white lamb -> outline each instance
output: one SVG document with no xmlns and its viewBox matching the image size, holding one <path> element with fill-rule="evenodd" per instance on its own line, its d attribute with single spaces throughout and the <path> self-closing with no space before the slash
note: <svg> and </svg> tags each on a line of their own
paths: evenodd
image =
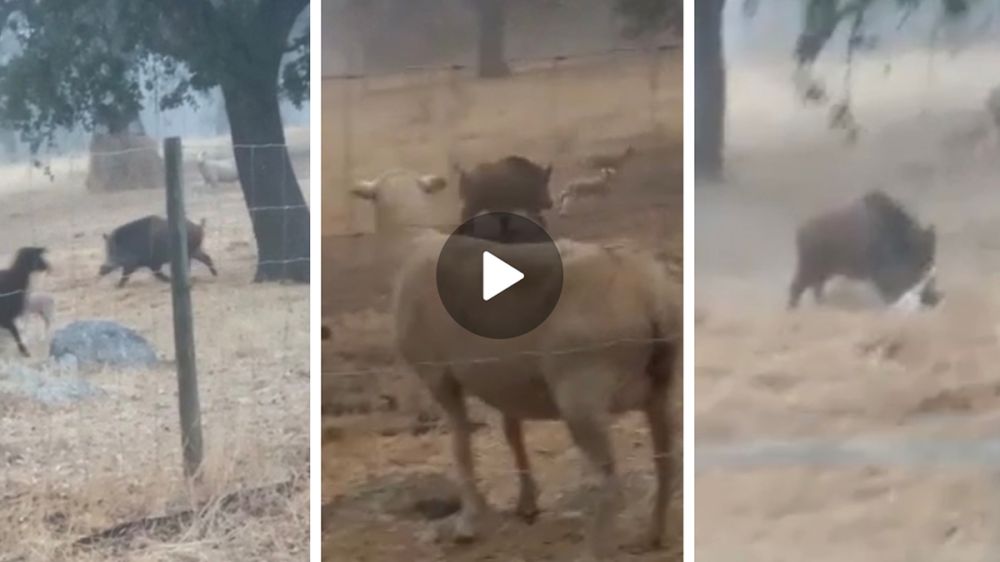
<svg viewBox="0 0 1000 562">
<path fill-rule="evenodd" d="M 559 216 L 565 216 L 568 212 L 570 204 L 584 197 L 605 196 L 610 192 L 610 180 L 616 173 L 613 168 L 603 168 L 598 175 L 588 176 L 578 178 L 569 182 L 562 190 L 559 197 Z"/>
<path fill-rule="evenodd" d="M 22 314 L 26 316 L 35 315 L 39 317 L 44 321 L 46 334 L 48 334 L 54 317 L 54 301 L 51 295 L 43 293 L 27 293 L 25 300 L 24 309 Z"/>
</svg>

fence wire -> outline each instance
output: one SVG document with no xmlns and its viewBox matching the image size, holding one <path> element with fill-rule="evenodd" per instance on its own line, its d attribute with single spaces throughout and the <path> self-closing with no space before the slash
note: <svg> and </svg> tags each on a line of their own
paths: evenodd
<svg viewBox="0 0 1000 562">
<path fill-rule="evenodd" d="M 14 560 L 76 559 L 74 543 L 89 536 L 99 547 L 107 542 L 100 534 L 121 524 L 127 537 L 150 535 L 144 518 L 171 517 L 195 505 L 198 512 L 175 532 L 145 537 L 144 542 L 155 551 L 158 543 L 223 540 L 215 529 L 220 524 L 236 530 L 247 513 L 233 513 L 229 495 L 296 480 L 296 492 L 284 492 L 262 501 L 286 511 L 288 536 L 308 539 L 308 454 L 309 294 L 307 285 L 253 282 L 258 268 L 270 264 L 292 265 L 310 258 L 260 260 L 257 252 L 251 214 L 292 211 L 309 207 L 284 199 L 276 205 L 247 206 L 259 188 L 254 173 L 242 190 L 239 180 L 209 183 L 199 170 L 197 154 L 203 150 L 222 166 L 234 166 L 233 158 L 249 152 L 252 171 L 262 150 L 287 150 L 285 145 L 234 146 L 187 140 L 184 147 L 183 178 L 188 220 L 196 225 L 205 220 L 202 250 L 212 258 L 218 277 L 195 258 L 190 267 L 196 363 L 198 370 L 205 458 L 200 486 L 189 487 L 182 475 L 170 286 L 143 269 L 133 273 L 125 286 L 117 287 L 122 270 L 99 276 L 98 268 L 107 258 L 103 235 L 124 224 L 149 215 L 167 216 L 161 147 L 154 146 L 50 157 L 51 176 L 24 176 L 18 165 L 6 165 L 1 172 L 16 178 L 0 196 L 7 218 L 3 255 L 12 256 L 20 246 L 44 246 L 51 271 L 33 276 L 28 294 L 49 294 L 55 302 L 52 330 L 48 333 L 39 319 L 27 313 L 18 320 L 32 357 L 20 359 L 6 332 L 0 333 L 4 366 L 0 376 L 0 543 Z M 134 331 L 150 344 L 156 363 L 132 367 L 88 366 L 82 353 L 77 361 L 48 357 L 81 320 L 110 320 Z M 308 194 L 308 146 L 289 145 L 294 169 L 283 170 L 283 185 L 267 187 L 292 194 L 297 181 Z M 101 183 L 93 180 L 102 174 L 126 180 Z M 291 229 L 286 228 L 277 234 L 283 247 Z M 205 500 L 217 502 L 204 509 Z"/>
</svg>

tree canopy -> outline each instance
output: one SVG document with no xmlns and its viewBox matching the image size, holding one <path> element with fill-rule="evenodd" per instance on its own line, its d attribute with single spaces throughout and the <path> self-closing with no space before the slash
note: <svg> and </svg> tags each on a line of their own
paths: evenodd
<svg viewBox="0 0 1000 562">
<path fill-rule="evenodd" d="M 0 9 L 0 45 L 13 40 L 14 47 L 0 64 L 0 124 L 18 130 L 33 149 L 53 141 L 55 130 L 80 126 L 89 130 L 100 126 L 113 132 L 126 129 L 149 98 L 164 110 L 195 102 L 193 94 L 228 84 L 253 84 L 265 91 L 274 91 L 299 106 L 309 97 L 309 27 L 296 37 L 289 37 L 296 20 L 308 5 L 308 0 L 180 0 L 172 3 L 149 0 L 81 0 L 70 3 L 53 0 L 7 0 Z M 271 65 L 282 68 L 277 79 L 268 71 Z"/>
</svg>

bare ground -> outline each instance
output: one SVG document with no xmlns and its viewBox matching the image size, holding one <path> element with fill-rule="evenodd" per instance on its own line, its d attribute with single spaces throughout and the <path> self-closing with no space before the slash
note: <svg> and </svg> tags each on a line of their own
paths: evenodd
<svg viewBox="0 0 1000 562">
<path fill-rule="evenodd" d="M 199 264 L 192 265 L 195 337 L 205 446 L 203 487 L 189 491 L 182 477 L 169 286 L 140 271 L 124 289 L 114 289 L 116 279 L 96 277 L 104 252 L 101 234 L 126 221 L 152 213 L 165 214 L 165 195 L 158 191 L 88 194 L 83 187 L 85 157 L 53 159 L 54 182 L 25 167 L 11 166 L 2 172 L 8 180 L 1 195 L 5 229 L 4 255 L 11 255 L 21 244 L 47 245 L 53 272 L 36 278 L 33 289 L 51 292 L 56 300 L 56 329 L 77 319 L 102 318 L 125 323 L 149 339 L 166 363 L 160 368 L 132 371 L 107 370 L 82 374 L 105 394 L 63 407 L 42 406 L 17 395 L 0 395 L 0 538 L 4 560 L 304 560 L 308 555 L 308 397 L 309 393 L 308 286 L 252 284 L 255 261 L 252 233 L 241 193 L 234 184 L 215 193 L 201 184 L 192 163 L 187 170 L 189 217 L 208 219 L 205 247 L 220 271 L 215 279 Z M 207 499 L 206 507 L 174 530 L 128 535 L 129 540 L 103 541 L 88 549 L 73 548 L 73 541 L 125 522 L 182 511 Z M 294 480 L 291 491 L 266 493 L 235 506 L 214 501 L 228 493 Z M 29 319 L 31 366 L 46 370 L 47 346 L 35 319 Z M 308 149 L 295 162 L 304 191 L 308 192 Z M 23 362 L 4 333 L 4 362 Z"/>
<path fill-rule="evenodd" d="M 395 363 L 387 299 L 392 274 L 376 268 L 370 218 L 343 195 L 351 180 L 388 168 L 412 166 L 421 171 L 447 174 L 449 158 L 464 165 L 513 153 L 555 162 L 554 189 L 581 171 L 578 159 L 594 150 L 619 149 L 633 141 L 647 154 L 622 173 L 609 199 L 585 202 L 569 217 L 551 217 L 550 231 L 557 237 L 597 240 L 626 237 L 657 250 L 680 272 L 682 250 L 682 199 L 680 55 L 664 60 L 659 85 L 652 91 L 644 77 L 649 61 L 630 59 L 591 62 L 553 75 L 533 70 L 490 86 L 464 80 L 450 88 L 460 93 L 462 111 L 446 130 L 433 119 L 405 121 L 425 103 L 448 115 L 449 94 L 434 96 L 414 86 L 371 92 L 344 123 L 346 111 L 324 111 L 324 146 L 333 146 L 323 164 L 331 169 L 324 199 L 324 318 L 333 331 L 333 343 L 324 346 L 323 560 L 349 561 L 432 560 L 575 560 L 580 553 L 588 483 L 583 462 L 560 423 L 529 423 L 526 440 L 541 490 L 542 515 L 532 526 L 519 521 L 509 512 L 517 490 L 510 456 L 492 410 L 473 404 L 473 417 L 488 423 L 474 437 L 480 481 L 492 504 L 502 512 L 488 536 L 474 544 L 458 546 L 433 541 L 433 526 L 419 502 L 455 508 L 449 436 L 413 376 Z M 645 424 L 631 415 L 616 423 L 615 436 L 621 470 L 628 483 L 629 508 L 621 520 L 622 543 L 638 535 L 648 521 L 652 487 L 651 458 Z M 671 511 L 677 539 L 666 551 L 633 556 L 622 552 L 622 560 L 680 560 L 681 491 L 679 481 Z M 342 93 L 324 84 L 324 107 L 343 107 Z M 623 87 L 611 93 L 604 85 L 607 80 L 622 79 Z M 652 96 L 655 119 L 634 107 L 647 107 Z M 554 114 L 547 92 L 558 100 L 559 110 Z M 346 143 L 344 126 L 352 127 L 352 143 Z M 456 198 L 453 185 L 447 191 L 452 204 Z"/>
<path fill-rule="evenodd" d="M 997 66 L 996 49 L 983 49 L 942 62 L 929 74 L 927 52 L 863 62 L 856 78 L 855 110 L 864 129 L 859 145 L 849 147 L 824 126 L 825 112 L 796 105 L 791 99 L 790 65 L 736 67 L 731 74 L 730 157 L 726 183 L 698 185 L 696 208 L 696 465 L 696 548 L 699 561 L 848 560 L 992 560 L 1000 558 L 998 465 L 984 460 L 982 439 L 995 436 L 1000 383 L 995 367 L 1000 357 L 998 337 L 1000 205 L 997 189 L 999 145 L 978 154 L 985 115 L 981 107 L 992 78 L 976 69 Z M 817 308 L 808 297 L 800 311 L 786 313 L 785 302 L 794 264 L 793 235 L 799 220 L 878 186 L 898 196 L 921 217 L 938 225 L 939 282 L 947 298 L 937 310 L 913 315 L 890 314 L 871 305 L 871 294 L 849 283 L 832 286 L 831 307 Z M 793 460 L 757 458 L 753 464 L 722 465 L 712 452 L 744 450 L 777 440 L 804 452 Z M 845 453 L 839 446 L 873 442 L 880 438 L 880 462 Z M 916 442 L 930 450 L 951 446 L 945 458 L 913 453 Z M 843 69 L 828 63 L 832 77 Z"/>
</svg>

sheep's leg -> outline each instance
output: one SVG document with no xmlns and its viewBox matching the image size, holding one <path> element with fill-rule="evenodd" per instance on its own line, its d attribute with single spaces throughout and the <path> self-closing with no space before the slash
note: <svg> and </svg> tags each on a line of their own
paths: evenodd
<svg viewBox="0 0 1000 562">
<path fill-rule="evenodd" d="M 539 512 L 537 505 L 537 486 L 532 474 L 529 460 L 524 442 L 522 420 L 504 415 L 503 420 L 504 433 L 513 455 L 520 482 L 520 491 L 515 513 L 528 523 L 533 523 Z"/>
<path fill-rule="evenodd" d="M 191 254 L 191 258 L 192 258 L 202 263 L 208 267 L 213 276 L 219 276 L 215 268 L 212 260 L 206 253 L 199 249 Z"/>
<path fill-rule="evenodd" d="M 462 507 L 457 519 L 454 531 L 454 540 L 463 542 L 474 540 L 478 532 L 479 521 L 488 508 L 484 497 L 478 489 L 476 482 L 475 469 L 471 446 L 471 437 L 472 429 L 461 387 L 452 378 L 446 378 L 431 386 L 432 393 L 445 412 L 452 430 L 452 446 L 458 474 Z"/>
<path fill-rule="evenodd" d="M 122 275 L 117 285 L 117 288 L 121 288 L 129 281 L 130 277 L 138 268 L 134 266 L 127 266 L 122 268 Z"/>
<path fill-rule="evenodd" d="M 672 483 L 673 473 L 670 427 L 667 400 L 666 385 L 655 387 L 645 408 L 645 415 L 650 429 L 657 484 L 657 489 L 648 534 L 642 546 L 652 549 L 660 548 L 665 545 L 667 505 Z"/>
<path fill-rule="evenodd" d="M 604 559 L 615 542 L 616 536 L 614 522 L 623 500 L 622 486 L 616 471 L 613 449 L 609 433 L 608 406 L 605 400 L 614 393 L 607 385 L 615 383 L 615 378 L 605 369 L 593 364 L 589 368 L 579 369 L 558 381 L 554 394 L 561 414 L 567 424 L 573 441 L 600 475 L 602 480 L 587 535 L 590 555 L 597 559 Z"/>
<path fill-rule="evenodd" d="M 13 318 L 0 321 L 0 326 L 8 330 L 14 338 L 20 353 L 25 357 L 30 357 L 30 355 L 22 340 Z"/>
</svg>

